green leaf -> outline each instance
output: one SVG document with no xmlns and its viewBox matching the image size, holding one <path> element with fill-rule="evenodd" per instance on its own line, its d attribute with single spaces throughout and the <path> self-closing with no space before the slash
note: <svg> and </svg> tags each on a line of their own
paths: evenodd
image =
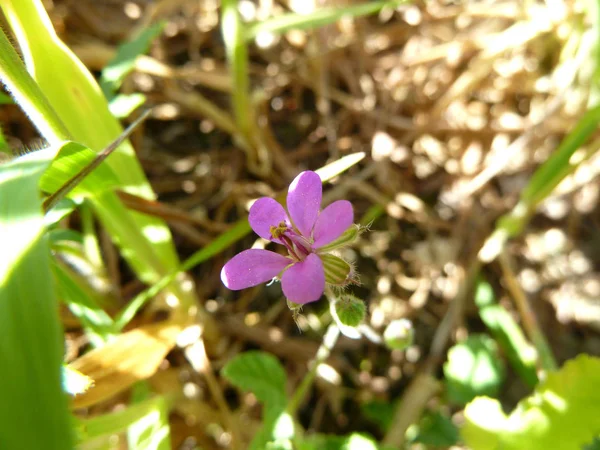
<svg viewBox="0 0 600 450">
<path fill-rule="evenodd" d="M 74 142 L 68 142 L 63 145 L 50 166 L 42 176 L 40 180 L 40 188 L 45 192 L 50 194 L 56 192 L 71 179 L 80 173 L 91 163 L 98 157 L 97 153 L 84 146 Z M 80 199 L 86 196 L 97 195 L 109 190 L 117 188 L 120 183 L 116 176 L 106 163 L 102 163 L 94 170 L 79 182 L 73 190 L 68 195 L 69 198 L 76 199 Z M 48 150 L 40 150 L 44 152 Z"/>
<path fill-rule="evenodd" d="M 284 405 L 286 401 L 285 384 L 286 386 L 286 375 L 284 370 L 277 358 L 267 353 L 259 351 L 248 351 L 238 355 L 228 362 L 221 372 L 224 377 L 229 380 L 232 384 L 245 391 L 250 391 L 263 403 L 268 406 L 273 406 Z"/>
<path fill-rule="evenodd" d="M 505 415 L 500 404 L 497 400 L 479 396 L 465 408 L 466 422 L 461 433 L 467 445 L 474 450 L 502 449 L 507 450 L 520 450 L 531 447 L 531 443 L 535 443 L 535 448 L 544 449 L 579 450 L 582 446 L 591 443 L 600 431 L 600 359 L 586 355 L 581 355 L 567 362 L 559 371 L 548 374 L 547 379 L 539 384 L 532 395 L 522 400 L 509 416 Z"/>
<path fill-rule="evenodd" d="M 444 365 L 444 372 L 449 400 L 458 404 L 465 404 L 478 395 L 496 395 L 504 377 L 504 369 L 502 361 L 499 357 L 495 341 L 487 335 L 481 334 L 470 335 L 464 342 L 455 345 L 448 351 L 448 360 Z"/>
<path fill-rule="evenodd" d="M 520 201 L 511 211 L 500 218 L 493 233 L 487 240 L 479 254 L 479 258 L 485 262 L 489 262 L 496 258 L 509 238 L 520 234 L 538 205 L 550 195 L 556 186 L 577 168 L 581 161 L 572 162 L 571 157 L 597 130 L 600 122 L 600 105 L 588 110 L 578 122 L 572 131 L 564 138 L 559 146 L 547 160 L 536 170 L 526 187 L 522 191 Z"/>
<path fill-rule="evenodd" d="M 313 435 L 304 439 L 299 443 L 298 448 L 300 450 L 379 450 L 380 448 L 375 440 L 368 436 L 360 433 L 353 433 L 348 436 L 320 435 L 322 434 Z"/>
<path fill-rule="evenodd" d="M 283 33 L 293 29 L 309 29 L 321 27 L 335 22 L 344 17 L 357 17 L 375 13 L 386 7 L 396 7 L 406 1 L 392 0 L 394 1 L 372 1 L 342 8 L 334 7 L 320 8 L 309 14 L 299 14 L 291 13 L 285 14 L 250 24 L 247 29 L 245 35 L 246 40 L 252 40 L 260 33 L 266 32 L 277 33 Z"/>
<path fill-rule="evenodd" d="M 69 135 L 68 131 L 52 107 L 42 91 L 25 68 L 18 54 L 12 46 L 3 29 L 0 27 L 0 80 L 14 98 L 16 102 L 30 119 L 41 134 L 49 143 L 55 144 L 68 139 Z"/>
<path fill-rule="evenodd" d="M 415 441 L 425 445 L 429 448 L 450 448 L 458 443 L 460 436 L 459 431 L 450 418 L 438 412 L 433 412 L 424 414 L 419 423 L 419 431 Z"/>
<path fill-rule="evenodd" d="M 59 140 L 73 140 L 95 151 L 105 148 L 122 133 L 122 127 L 109 111 L 107 102 L 92 75 L 58 37 L 40 0 L 3 0 L 2 5 L 7 21 L 17 40 L 27 66 L 44 95 L 68 130 L 67 136 L 62 136 Z M 93 200 L 93 209 L 121 250 L 124 257 L 143 282 L 153 283 L 178 266 L 178 259 L 172 241 L 170 232 L 163 220 L 145 215 L 130 213 L 113 193 L 107 192 Z M 118 178 L 121 189 L 148 199 L 155 199 L 154 194 L 144 174 L 131 144 L 125 140 L 106 162 Z M 195 303 L 194 295 L 173 283 L 172 292 L 186 305 Z M 46 117 L 46 112 L 34 104 L 33 109 L 40 113 L 33 119 L 35 124 Z M 30 95 L 23 91 L 25 99 Z"/>
<path fill-rule="evenodd" d="M 56 225 L 60 221 L 73 212 L 77 206 L 77 203 L 71 199 L 67 198 L 63 198 L 51 209 L 47 211 L 44 218 L 46 226 L 50 228 L 51 227 Z"/>
<path fill-rule="evenodd" d="M 226 54 L 231 75 L 233 88 L 232 95 L 232 105 L 237 127 L 242 136 L 247 139 L 252 129 L 254 113 L 253 107 L 250 96 L 250 86 L 248 62 L 248 53 L 247 44 L 244 39 L 245 31 L 245 25 L 242 21 L 238 9 L 238 0 L 223 0 L 221 6 L 221 23 L 222 33 L 226 50 Z"/>
<path fill-rule="evenodd" d="M 152 433 L 140 437 L 138 442 L 140 446 L 134 448 L 137 450 L 142 449 L 146 450 L 155 449 L 161 450 L 170 448 L 170 434 L 168 418 L 169 403 L 164 397 L 159 396 L 136 404 L 120 411 L 99 416 L 81 421 L 81 443 L 93 440 L 101 436 L 121 433 L 134 424 L 138 424 L 143 422 L 151 424 Z"/>
<path fill-rule="evenodd" d="M 54 244 L 63 243 L 72 243 L 80 245 L 84 244 L 83 243 L 83 237 L 81 233 L 77 231 L 71 229 L 61 228 L 57 228 L 48 231 L 48 238 L 52 248 L 54 249 Z"/>
<path fill-rule="evenodd" d="M 163 30 L 165 22 L 158 22 L 143 29 L 131 40 L 120 45 L 114 58 L 102 71 L 100 79 L 100 86 L 107 99 L 112 99 L 114 93 L 118 90 L 126 76 L 134 69 L 136 58 L 141 55 L 147 52 L 151 43 Z"/>
<path fill-rule="evenodd" d="M 290 439 L 294 436 L 294 423 L 290 415 L 285 412 L 285 408 L 287 401 L 285 390 L 286 380 L 286 374 L 279 361 L 273 355 L 260 351 L 251 351 L 236 355 L 221 371 L 222 375 L 233 384 L 244 391 L 252 392 L 265 406 L 264 425 L 257 433 L 249 446 L 250 450 L 261 450 L 267 448 L 281 448 Z"/>
<path fill-rule="evenodd" d="M 2 363 L 0 367 L 0 448 L 13 449 L 19 448 L 61 450 L 71 449 L 71 425 L 66 396 L 62 391 L 61 368 L 63 350 L 62 333 L 50 267 L 49 245 L 44 233 L 44 222 L 38 185 L 39 178 L 49 162 L 42 154 L 32 153 L 0 166 L 0 245 L 2 249 L 0 257 L 0 359 Z"/>
<path fill-rule="evenodd" d="M 69 309 L 80 321 L 85 331 L 87 336 L 94 347 L 99 347 L 108 342 L 116 332 L 114 328 L 114 322 L 106 312 L 99 306 L 99 302 L 95 298 L 96 294 L 72 273 L 67 268 L 56 262 L 53 262 L 52 267 L 61 299 L 67 305 Z"/>
<path fill-rule="evenodd" d="M 128 427 L 127 434 L 127 438 L 128 448 L 138 450 L 170 450 L 170 426 L 168 418 L 168 409 L 164 397 L 158 397 L 150 404 L 154 407 L 149 408 L 146 413 Z M 147 382 L 138 382 L 133 389 L 132 397 L 130 401 L 134 404 L 139 404 L 144 402 L 150 397 L 151 393 L 150 387 Z"/>
<path fill-rule="evenodd" d="M 481 280 L 477 283 L 475 294 L 475 303 L 479 309 L 479 314 L 482 320 L 488 328 L 496 341 L 499 344 L 510 363 L 525 383 L 531 387 L 536 385 L 538 381 L 536 370 L 536 352 L 534 347 L 530 345 L 521 329 L 510 314 L 500 305 L 496 301 L 492 287 L 488 282 Z"/>
<path fill-rule="evenodd" d="M 547 160 L 538 168 L 521 194 L 521 201 L 527 204 L 530 208 L 538 204 L 547 197 L 558 184 L 580 164 L 571 162 L 571 157 L 590 137 L 593 133 L 597 131 L 600 120 L 600 105 L 587 111 L 584 115 L 577 123 L 575 127 L 563 140 L 559 146 Z"/>
<path fill-rule="evenodd" d="M 388 430 L 392 423 L 397 406 L 393 403 L 376 400 L 374 400 L 361 405 L 362 412 L 365 417 L 379 426 L 381 430 L 385 432 Z"/>
<path fill-rule="evenodd" d="M 146 96 L 140 93 L 127 94 L 120 94 L 116 96 L 110 101 L 109 106 L 110 111 L 116 118 L 123 119 L 129 117 L 131 113 L 144 104 L 146 100 Z"/>
</svg>

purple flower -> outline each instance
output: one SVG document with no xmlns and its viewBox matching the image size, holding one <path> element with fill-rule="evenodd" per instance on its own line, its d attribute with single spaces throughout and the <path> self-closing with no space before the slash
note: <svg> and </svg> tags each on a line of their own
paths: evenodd
<svg viewBox="0 0 600 450">
<path fill-rule="evenodd" d="M 234 291 L 258 285 L 280 277 L 284 295 L 293 303 L 304 304 L 318 300 L 324 292 L 326 281 L 326 273 L 324 262 L 333 269 L 328 272 L 327 282 L 339 272 L 345 280 L 350 274 L 350 265 L 336 256 L 327 254 L 331 247 L 325 247 L 342 236 L 353 225 L 353 209 L 351 203 L 345 200 L 337 201 L 320 211 L 322 196 L 322 181 L 316 172 L 306 171 L 298 175 L 290 185 L 287 197 L 288 214 L 282 205 L 273 199 L 266 197 L 258 199 L 252 206 L 249 213 L 249 222 L 253 230 L 261 237 L 285 246 L 287 250 L 287 256 L 263 249 L 251 249 L 243 251 L 226 263 L 221 272 L 221 279 L 225 286 Z"/>
</svg>

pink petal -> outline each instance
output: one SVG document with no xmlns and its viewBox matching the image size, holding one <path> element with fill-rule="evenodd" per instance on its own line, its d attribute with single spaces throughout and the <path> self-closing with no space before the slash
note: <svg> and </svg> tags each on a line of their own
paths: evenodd
<svg viewBox="0 0 600 450">
<path fill-rule="evenodd" d="M 353 223 L 353 208 L 351 202 L 344 200 L 339 200 L 326 207 L 320 214 L 315 224 L 313 232 L 314 242 L 313 247 L 318 248 L 330 243 L 342 235 Z"/>
<path fill-rule="evenodd" d="M 286 212 L 282 205 L 272 198 L 264 197 L 259 199 L 251 206 L 248 219 L 251 227 L 257 235 L 265 239 L 280 243 L 280 239 L 273 239 L 270 230 L 271 226 L 277 226 L 282 222 L 289 223 Z"/>
<path fill-rule="evenodd" d="M 320 177 L 314 172 L 310 171 L 306 171 L 301 173 L 294 179 L 290 185 L 287 197 L 287 207 L 291 219 L 296 227 L 305 237 L 309 237 L 318 215 L 322 198 L 322 183 Z"/>
<path fill-rule="evenodd" d="M 281 282 L 284 295 L 292 302 L 300 304 L 304 304 L 318 300 L 323 294 L 325 286 L 325 277 L 323 265 L 319 257 L 315 254 L 311 254 L 303 261 L 295 264 L 285 271 L 282 276 Z"/>
<path fill-rule="evenodd" d="M 271 251 L 259 249 L 249 249 L 240 253 L 235 256 L 225 264 L 221 272 L 221 280 L 226 287 L 232 290 L 238 290 L 258 285 L 265 282 L 269 281 L 283 271 L 285 267 L 292 263 L 290 259 Z"/>
</svg>

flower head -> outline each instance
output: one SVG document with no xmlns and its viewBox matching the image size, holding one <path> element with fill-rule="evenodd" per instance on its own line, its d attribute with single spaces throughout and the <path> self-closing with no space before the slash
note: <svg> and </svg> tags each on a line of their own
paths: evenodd
<svg viewBox="0 0 600 450">
<path fill-rule="evenodd" d="M 252 206 L 249 213 L 249 222 L 253 230 L 263 238 L 285 246 L 287 250 L 286 256 L 271 251 L 259 249 L 251 249 L 243 251 L 226 263 L 221 272 L 221 278 L 225 286 L 234 291 L 258 285 L 276 278 L 280 278 L 284 295 L 293 303 L 304 304 L 318 300 L 323 294 L 326 282 L 339 285 L 343 284 L 351 278 L 351 266 L 340 258 L 327 253 L 334 245 L 353 225 L 353 209 L 351 203 L 345 200 L 336 201 L 321 211 L 322 181 L 316 172 L 306 171 L 298 175 L 290 185 L 287 197 L 287 211 L 276 200 L 266 197 L 258 199 Z"/>
</svg>

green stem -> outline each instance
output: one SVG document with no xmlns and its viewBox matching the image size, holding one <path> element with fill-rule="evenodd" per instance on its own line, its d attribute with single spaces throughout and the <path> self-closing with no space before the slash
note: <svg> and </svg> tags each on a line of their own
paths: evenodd
<svg viewBox="0 0 600 450">
<path fill-rule="evenodd" d="M 238 5 L 238 0 L 222 0 L 222 31 L 227 53 L 227 57 L 229 62 L 233 84 L 233 108 L 237 124 L 242 134 L 247 138 L 250 130 L 250 122 L 252 118 L 251 104 L 249 96 L 248 55 L 247 47 L 244 38 L 244 26 L 242 22 L 237 9 Z"/>
<path fill-rule="evenodd" d="M 286 411 L 293 417 L 307 394 L 309 389 L 314 381 L 319 365 L 325 362 L 328 358 L 339 337 L 340 331 L 336 323 L 332 322 L 329 326 L 323 338 L 323 341 L 317 352 L 315 359 L 310 363 L 311 367 L 309 371 L 302 380 L 300 384 L 294 393 L 287 407 Z"/>
<path fill-rule="evenodd" d="M 526 296 L 512 270 L 510 258 L 504 250 L 499 256 L 499 260 L 507 287 L 516 305 L 521 317 L 523 324 L 525 330 L 537 351 L 541 368 L 546 372 L 557 370 L 558 366 L 547 341 L 538 323 L 534 313 L 530 306 Z"/>
</svg>

